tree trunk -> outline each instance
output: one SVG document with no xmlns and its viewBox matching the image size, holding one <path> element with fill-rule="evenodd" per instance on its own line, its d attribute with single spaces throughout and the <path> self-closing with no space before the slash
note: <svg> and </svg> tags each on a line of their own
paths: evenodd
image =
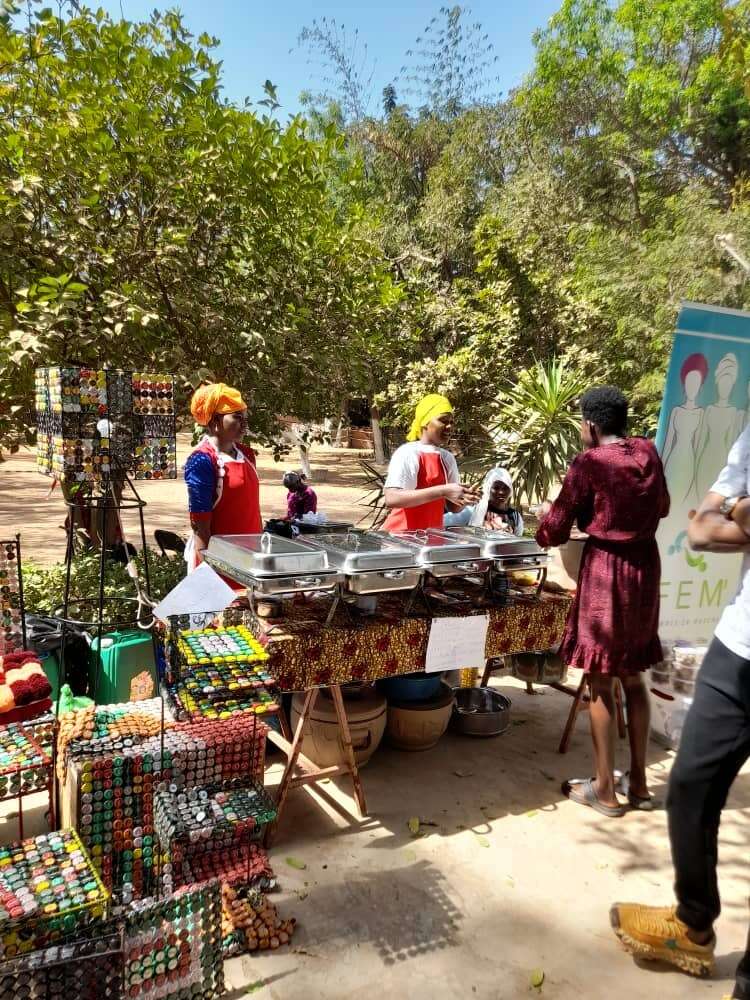
<svg viewBox="0 0 750 1000">
<path fill-rule="evenodd" d="M 379 409 L 373 405 L 370 410 L 371 422 L 373 437 L 374 456 L 376 464 L 385 464 L 386 460 L 383 439 L 379 419 Z"/>
<path fill-rule="evenodd" d="M 335 438 L 333 444 L 333 448 L 339 448 L 343 447 L 343 435 L 344 421 L 343 417 L 340 417 L 337 427 Z"/>
<path fill-rule="evenodd" d="M 300 464 L 303 475 L 309 479 L 311 476 L 311 468 L 309 456 L 309 448 L 305 446 L 302 442 L 298 442 L 298 449 L 300 461 Z"/>
</svg>

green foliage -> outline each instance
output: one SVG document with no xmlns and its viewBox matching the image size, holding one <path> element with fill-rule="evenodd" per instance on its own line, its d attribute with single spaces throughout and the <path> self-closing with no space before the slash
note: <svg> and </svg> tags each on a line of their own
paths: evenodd
<svg viewBox="0 0 750 1000">
<path fill-rule="evenodd" d="M 617 383 L 632 397 L 634 429 L 649 432 L 655 427 L 675 317 L 683 297 L 739 308 L 750 307 L 746 276 L 715 242 L 725 232 L 749 256 L 750 0 L 566 0 L 536 40 L 535 68 L 507 100 L 492 99 L 494 44 L 462 7 L 442 7 L 414 45 L 377 111 L 366 44 L 342 25 L 320 18 L 298 40 L 317 64 L 303 117 L 279 124 L 273 83 L 256 109 L 224 103 L 211 38 L 192 39 L 174 12 L 137 25 L 77 9 L 64 21 L 32 1 L 33 18 L 0 17 L 0 419 L 0 444 L 16 447 L 29 423 L 33 364 L 68 360 L 175 369 L 185 393 L 203 376 L 235 381 L 251 401 L 252 434 L 263 441 L 274 438 L 277 414 L 294 413 L 305 426 L 339 414 L 349 396 L 367 396 L 397 439 L 421 394 L 441 389 L 458 407 L 458 446 L 464 460 L 488 454 L 488 432 L 499 420 L 498 405 L 519 381 L 518 404 L 544 412 L 539 362 L 549 379 L 562 363 L 564 380 Z M 547 473 L 528 459 L 525 474 L 532 493 Z M 547 442 L 554 461 L 569 453 Z"/>
<path fill-rule="evenodd" d="M 50 615 L 62 607 L 64 593 L 66 569 L 64 563 L 57 563 L 45 568 L 28 559 L 23 565 L 24 601 L 28 611 Z M 168 559 L 153 550 L 149 550 L 149 570 L 152 600 L 159 601 L 184 578 L 186 566 L 182 558 Z M 71 569 L 71 601 L 99 598 L 99 553 L 90 553 L 76 556 Z M 106 563 L 105 598 L 133 598 L 135 594 L 134 585 L 122 564 L 110 561 Z M 140 581 L 145 585 L 143 560 L 140 554 L 136 557 Z"/>
<path fill-rule="evenodd" d="M 518 373 L 517 383 L 508 387 L 500 397 L 491 429 L 493 445 L 485 454 L 485 465 L 503 464 L 508 468 L 514 480 L 516 495 L 530 501 L 547 499 L 556 484 L 564 475 L 571 460 L 580 449 L 580 418 L 577 406 L 578 400 L 588 386 L 587 379 L 563 361 L 553 360 L 546 365 L 539 363 Z"/>
<path fill-rule="evenodd" d="M 341 391 L 356 391 L 361 365 L 342 372 L 342 357 L 359 357 L 367 337 L 388 329 L 395 296 L 361 206 L 335 198 L 328 179 L 337 173 L 340 185 L 357 184 L 355 175 L 347 176 L 341 139 L 333 127 L 312 138 L 305 121 L 296 117 L 283 126 L 276 118 L 226 103 L 220 96 L 220 66 L 211 55 L 211 38 L 192 39 L 176 13 L 154 14 L 147 23 L 119 21 L 79 7 L 67 21 L 43 10 L 30 18 L 0 20 L 0 308 L 0 431 L 3 444 L 16 444 L 30 425 L 34 366 L 68 361 L 177 371 L 185 394 L 205 375 L 238 384 L 251 402 L 251 432 L 264 439 L 275 431 L 277 413 L 294 412 L 303 419 L 337 412 Z M 276 107 L 274 87 L 267 83 L 263 108 Z"/>
</svg>

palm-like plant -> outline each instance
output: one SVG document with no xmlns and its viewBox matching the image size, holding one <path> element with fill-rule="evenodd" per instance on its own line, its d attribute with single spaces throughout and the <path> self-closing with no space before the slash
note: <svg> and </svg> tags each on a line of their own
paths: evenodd
<svg viewBox="0 0 750 1000">
<path fill-rule="evenodd" d="M 566 365 L 564 360 L 553 359 L 549 364 L 537 363 L 521 372 L 516 383 L 501 395 L 490 431 L 494 446 L 493 455 L 485 454 L 483 460 L 502 461 L 514 478 L 516 497 L 525 497 L 528 502 L 546 499 L 554 486 L 564 475 L 570 462 L 580 448 L 580 420 L 577 403 L 587 386 L 584 376 L 576 369 Z"/>
</svg>

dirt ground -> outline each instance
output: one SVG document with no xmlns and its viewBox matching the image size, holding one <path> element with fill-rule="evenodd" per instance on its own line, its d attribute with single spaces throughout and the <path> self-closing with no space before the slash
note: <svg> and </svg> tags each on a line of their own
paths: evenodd
<svg viewBox="0 0 750 1000">
<path fill-rule="evenodd" d="M 672 877 L 664 812 L 629 814 L 621 820 L 608 820 L 565 800 L 559 789 L 565 777 L 589 775 L 591 767 L 586 718 L 581 719 L 568 756 L 559 756 L 557 746 L 570 703 L 566 696 L 548 690 L 531 698 L 516 681 L 504 677 L 492 682 L 511 695 L 513 724 L 505 736 L 485 741 L 447 734 L 433 751 L 410 753 L 381 747 L 363 772 L 370 816 L 354 820 L 350 785 L 343 779 L 292 793 L 271 856 L 282 889 L 275 899 L 282 912 L 300 921 L 291 949 L 227 962 L 229 998 L 256 996 L 287 1000 L 349 1000 L 391 996 L 400 1000 L 511 1000 L 538 995 L 555 1000 L 611 997 L 626 1000 L 723 998 L 731 992 L 731 975 L 744 947 L 747 922 L 747 848 L 750 831 L 750 773 L 743 773 L 736 783 L 722 824 L 720 876 L 725 909 L 718 927 L 718 978 L 696 982 L 666 968 L 639 968 L 619 948 L 608 926 L 610 902 L 633 899 L 656 904 L 670 902 Z M 58 494 L 46 501 L 49 481 L 36 474 L 33 457 L 26 453 L 0 465 L 0 534 L 22 530 L 25 554 L 46 562 L 62 557 L 64 510 Z M 328 470 L 327 482 L 315 482 L 323 508 L 332 517 L 358 520 L 363 489 L 356 455 L 320 451 L 314 463 Z M 185 530 L 184 485 L 180 482 L 143 485 L 148 526 Z M 260 455 L 263 509 L 266 516 L 285 509 L 281 473 L 294 464 L 275 465 L 269 454 Z M 652 745 L 650 775 L 655 791 L 663 794 L 672 754 Z M 12 805 L 0 810 L 0 842 L 17 836 Z M 39 797 L 29 800 L 28 833 L 43 830 L 43 804 Z M 414 816 L 431 823 L 418 838 L 411 837 L 407 821 Z M 282 768 L 276 757 L 266 773 L 270 786 L 279 781 Z M 543 969 L 545 980 L 540 994 L 531 987 L 532 970 Z M 304 871 L 288 865 L 290 856 L 306 864 Z"/>
<path fill-rule="evenodd" d="M 63 559 L 65 552 L 65 535 L 63 527 L 66 511 L 59 488 L 49 495 L 51 480 L 37 472 L 34 452 L 25 449 L 0 464 L 0 537 L 7 537 L 21 531 L 23 555 L 45 565 Z M 357 522 L 370 512 L 360 503 L 366 491 L 365 478 L 359 464 L 365 453 L 321 447 L 312 452 L 313 484 L 319 499 L 319 510 L 324 511 L 330 519 Z M 179 478 L 173 481 L 139 482 L 135 485 L 147 506 L 145 510 L 147 541 L 153 545 L 153 531 L 159 527 L 187 535 L 188 527 L 185 486 L 182 477 L 182 464 L 190 450 L 189 435 L 178 435 Z M 261 488 L 261 507 L 264 518 L 286 514 L 286 491 L 281 484 L 284 472 L 298 467 L 292 454 L 281 462 L 275 462 L 271 451 L 261 451 L 257 457 Z M 125 528 L 134 544 L 139 545 L 138 517 L 134 512 L 124 514 Z"/>
<path fill-rule="evenodd" d="M 494 682 L 513 699 L 512 728 L 502 737 L 483 741 L 447 734 L 433 750 L 412 754 L 381 747 L 362 773 L 370 814 L 364 821 L 354 818 L 350 785 L 343 779 L 292 792 L 270 857 L 282 889 L 273 897 L 283 915 L 299 919 L 291 948 L 227 962 L 228 997 L 233 1000 L 250 995 L 277 1000 L 347 1000 L 388 996 L 402 1000 L 515 1000 L 539 995 L 550 1000 L 620 1000 L 720 1000 L 730 994 L 732 973 L 744 947 L 747 919 L 747 858 L 750 773 L 739 776 L 722 824 L 720 870 L 724 909 L 718 928 L 718 978 L 697 982 L 665 967 L 639 967 L 621 951 L 608 926 L 610 902 L 634 899 L 656 904 L 671 901 L 671 873 L 664 811 L 630 814 L 612 821 L 563 799 L 559 786 L 566 777 L 588 775 L 590 763 L 586 718 L 582 718 L 567 757 L 555 751 L 570 700 L 553 691 L 531 698 L 516 681 L 502 677 Z M 655 792 L 663 793 L 672 754 L 652 745 L 650 775 Z M 0 818 L 0 841 L 14 840 L 16 828 L 7 806 Z M 28 813 L 28 832 L 41 832 L 43 808 L 39 804 Z M 411 837 L 407 821 L 414 816 L 431 823 L 418 838 Z M 541 968 L 546 978 L 540 994 L 530 987 L 531 973 Z M 282 769 L 277 761 L 268 768 L 267 783 L 277 783 Z M 286 863 L 290 857 L 307 865 L 300 871 Z"/>
</svg>

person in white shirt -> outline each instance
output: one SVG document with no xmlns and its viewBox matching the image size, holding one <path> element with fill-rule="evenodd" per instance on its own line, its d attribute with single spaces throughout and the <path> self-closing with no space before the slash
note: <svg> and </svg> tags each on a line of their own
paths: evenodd
<svg viewBox="0 0 750 1000">
<path fill-rule="evenodd" d="M 446 504 L 455 511 L 480 499 L 471 488 L 462 485 L 455 457 L 448 449 L 453 425 L 453 407 L 447 398 L 438 394 L 430 394 L 422 399 L 418 405 L 407 442 L 395 451 L 390 462 L 384 486 L 384 504 L 390 510 L 382 529 L 389 532 L 398 532 L 442 528 Z"/>
<path fill-rule="evenodd" d="M 740 585 L 733 602 L 724 610 L 696 681 L 695 696 L 684 725 L 679 750 L 670 777 L 667 806 L 678 906 L 668 909 L 630 904 L 616 904 L 611 911 L 611 924 L 628 951 L 641 958 L 664 960 L 693 975 L 708 975 L 714 968 L 715 935 L 712 927 L 721 910 L 717 879 L 717 842 L 720 819 L 731 785 L 750 754 L 750 427 L 746 428 L 732 447 L 726 465 L 689 524 L 688 535 L 693 549 L 716 552 L 741 552 L 745 554 Z M 750 944 L 738 967 L 733 999 L 750 1000 Z"/>
</svg>

